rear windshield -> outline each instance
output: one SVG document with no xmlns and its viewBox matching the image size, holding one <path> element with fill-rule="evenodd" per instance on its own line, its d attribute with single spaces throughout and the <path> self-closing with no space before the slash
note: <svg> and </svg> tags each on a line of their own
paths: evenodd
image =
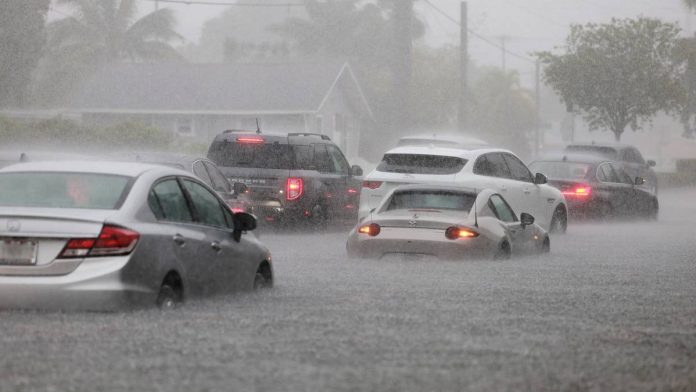
<svg viewBox="0 0 696 392">
<path fill-rule="evenodd" d="M 294 164 L 294 157 L 292 146 L 287 144 L 271 143 L 244 143 L 228 141 L 215 142 L 212 144 L 208 153 L 208 158 L 219 166 L 224 167 L 260 168 L 264 169 L 292 169 Z"/>
<path fill-rule="evenodd" d="M 546 177 L 556 179 L 585 179 L 592 166 L 586 163 L 563 162 L 551 161 L 540 161 L 538 162 L 533 162 L 529 167 L 532 172 L 544 174 Z"/>
<path fill-rule="evenodd" d="M 126 195 L 132 178 L 124 176 L 86 173 L 33 172 L 24 172 L 20 173 L 0 173 L 0 207 L 35 207 L 58 208 L 107 209 L 118 209 Z"/>
<path fill-rule="evenodd" d="M 466 159 L 456 157 L 433 155 L 409 154 L 385 154 L 381 162 L 377 168 L 378 171 L 400 173 L 445 175 L 458 173 L 467 163 Z"/>
<path fill-rule="evenodd" d="M 617 150 L 611 147 L 601 146 L 590 146 L 574 145 L 570 145 L 565 148 L 564 152 L 570 152 L 583 154 L 596 155 L 607 158 L 613 160 L 617 158 Z"/>
<path fill-rule="evenodd" d="M 446 191 L 432 191 L 420 190 L 418 191 L 405 191 L 395 192 L 392 197 L 387 206 L 386 210 L 405 209 L 435 209 L 450 210 L 469 211 L 473 205 L 476 195 L 458 192 Z"/>
</svg>

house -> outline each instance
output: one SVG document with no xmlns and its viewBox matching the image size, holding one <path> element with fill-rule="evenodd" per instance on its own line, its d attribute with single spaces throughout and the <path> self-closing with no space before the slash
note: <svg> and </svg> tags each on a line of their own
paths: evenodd
<svg viewBox="0 0 696 392">
<path fill-rule="evenodd" d="M 200 64 L 179 62 L 171 63 L 131 63 L 114 65 L 103 69 L 81 85 L 71 99 L 68 111 L 78 114 L 86 125 L 107 125 L 127 121 L 135 121 L 162 129 L 204 144 L 209 143 L 215 135 L 227 129 L 242 129 L 257 130 L 257 120 L 262 131 L 301 132 L 321 133 L 330 136 L 349 158 L 357 157 L 362 133 L 371 128 L 374 120 L 371 109 L 353 72 L 347 63 L 318 62 L 264 63 L 259 64 L 241 63 Z"/>
</svg>

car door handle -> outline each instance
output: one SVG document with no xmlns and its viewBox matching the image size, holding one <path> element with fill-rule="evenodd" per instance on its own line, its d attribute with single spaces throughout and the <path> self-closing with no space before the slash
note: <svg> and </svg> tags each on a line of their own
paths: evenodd
<svg viewBox="0 0 696 392">
<path fill-rule="evenodd" d="M 213 241 L 210 246 L 211 246 L 212 249 L 217 252 L 220 252 L 222 248 L 220 243 L 217 241 Z"/>
<path fill-rule="evenodd" d="M 185 241 L 186 242 L 183 236 L 179 234 L 175 234 L 173 237 L 173 241 L 178 245 L 181 246 L 185 245 Z"/>
</svg>

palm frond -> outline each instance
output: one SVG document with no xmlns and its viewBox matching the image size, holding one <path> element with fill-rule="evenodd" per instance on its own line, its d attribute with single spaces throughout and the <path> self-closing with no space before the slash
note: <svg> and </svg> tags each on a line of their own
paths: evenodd
<svg viewBox="0 0 696 392">
<path fill-rule="evenodd" d="M 137 20 L 125 33 L 127 42 L 141 42 L 154 40 L 166 42 L 177 39 L 183 39 L 174 29 L 175 21 L 173 12 L 168 9 L 161 9 L 150 13 Z"/>
</svg>

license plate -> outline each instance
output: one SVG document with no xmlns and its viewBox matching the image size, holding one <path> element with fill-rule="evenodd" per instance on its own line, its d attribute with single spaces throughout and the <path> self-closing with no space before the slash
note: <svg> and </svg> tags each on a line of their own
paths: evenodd
<svg viewBox="0 0 696 392">
<path fill-rule="evenodd" d="M 19 238 L 6 238 L 4 239 L 0 239 L 0 264 L 7 265 L 32 265 L 36 263 L 37 250 L 38 250 L 37 242 L 31 240 Z"/>
</svg>

